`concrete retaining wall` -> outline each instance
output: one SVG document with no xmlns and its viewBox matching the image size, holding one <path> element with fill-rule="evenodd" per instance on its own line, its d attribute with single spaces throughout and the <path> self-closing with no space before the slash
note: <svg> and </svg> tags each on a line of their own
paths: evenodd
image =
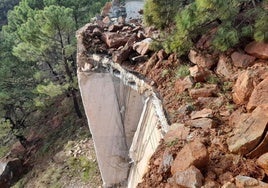
<svg viewBox="0 0 268 188">
<path fill-rule="evenodd" d="M 156 149 L 162 136 L 168 129 L 168 125 L 163 110 L 161 102 L 154 91 L 152 87 L 146 84 L 144 80 L 127 71 L 118 64 L 113 63 L 110 58 L 101 55 L 93 54 L 86 55 L 82 40 L 83 27 L 77 34 L 78 42 L 78 79 L 84 107 L 88 120 L 89 127 L 93 137 L 97 158 L 103 181 L 105 187 L 125 187 L 134 188 L 141 181 L 143 176 L 147 169 L 148 161 Z"/>
</svg>

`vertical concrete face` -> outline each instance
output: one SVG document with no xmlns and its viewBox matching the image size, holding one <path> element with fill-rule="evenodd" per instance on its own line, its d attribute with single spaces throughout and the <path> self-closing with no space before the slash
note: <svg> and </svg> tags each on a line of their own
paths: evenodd
<svg viewBox="0 0 268 188">
<path fill-rule="evenodd" d="M 156 149 L 164 133 L 168 131 L 168 124 L 163 111 L 162 105 L 153 88 L 144 81 L 135 75 L 130 73 L 118 64 L 114 63 L 110 58 L 96 54 L 87 54 L 85 46 L 83 44 L 83 34 L 90 25 L 86 25 L 77 32 L 78 49 L 77 47 L 78 81 L 83 103 L 88 120 L 89 127 L 92 135 L 97 156 L 97 158 L 103 181 L 104 187 L 124 187 L 134 188 L 142 179 L 147 170 L 149 160 Z"/>
<path fill-rule="evenodd" d="M 80 88 L 83 100 L 85 111 L 87 115 L 89 125 L 93 138 L 99 166 L 104 184 L 104 187 L 111 187 L 114 185 L 126 187 L 129 169 L 129 148 L 132 142 L 133 137 L 136 130 L 143 106 L 142 97 L 135 91 L 124 85 L 118 78 L 112 77 L 112 75 L 108 73 L 91 73 L 86 76 L 87 79 L 80 82 Z"/>
</svg>

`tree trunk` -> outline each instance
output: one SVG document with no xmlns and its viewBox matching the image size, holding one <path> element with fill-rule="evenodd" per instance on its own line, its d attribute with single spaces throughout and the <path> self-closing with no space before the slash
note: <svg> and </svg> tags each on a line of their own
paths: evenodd
<svg viewBox="0 0 268 188">
<path fill-rule="evenodd" d="M 72 88 L 71 89 L 71 95 L 72 97 L 75 110 L 75 111 L 77 115 L 80 119 L 83 117 L 82 113 L 80 109 L 78 101 L 75 90 Z"/>
</svg>

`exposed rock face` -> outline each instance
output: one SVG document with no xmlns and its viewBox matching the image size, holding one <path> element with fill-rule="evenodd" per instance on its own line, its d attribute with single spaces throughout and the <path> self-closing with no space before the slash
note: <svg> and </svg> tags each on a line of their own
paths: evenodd
<svg viewBox="0 0 268 188">
<path fill-rule="evenodd" d="M 252 65 L 256 58 L 252 56 L 242 53 L 238 52 L 234 52 L 231 56 L 234 66 L 238 67 L 245 68 L 251 65 Z"/>
<path fill-rule="evenodd" d="M 262 42 L 257 42 L 255 41 L 251 43 L 246 46 L 245 51 L 249 54 L 253 55 L 254 56 L 261 59 L 268 59 L 268 43 Z"/>
<path fill-rule="evenodd" d="M 177 155 L 171 168 L 171 172 L 173 175 L 177 173 L 185 170 L 192 165 L 196 166 L 197 168 L 201 168 L 207 165 L 208 159 L 208 153 L 206 148 L 200 141 L 196 140 L 193 140 L 195 141 L 189 143 L 183 147 L 183 148 Z"/>
<path fill-rule="evenodd" d="M 253 91 L 251 97 L 250 95 L 249 101 L 247 105 L 247 110 L 252 110 L 258 106 L 264 104 L 268 104 L 268 77 L 265 79 L 255 87 Z"/>
<path fill-rule="evenodd" d="M 233 88 L 233 101 L 237 104 L 239 105 L 247 103 L 250 96 L 254 88 L 253 82 L 253 78 L 251 73 L 252 72 L 247 70 L 240 73 L 236 82 Z"/>
<path fill-rule="evenodd" d="M 183 171 L 175 173 L 170 181 L 180 186 L 190 188 L 199 188 L 203 185 L 202 184 L 204 178 L 202 174 L 199 169 L 198 169 L 194 166 L 190 166 L 190 167 Z"/>
<path fill-rule="evenodd" d="M 239 121 L 236 126 L 237 128 L 234 132 L 234 136 L 230 137 L 227 141 L 228 146 L 230 151 L 235 153 L 246 154 L 253 150 L 260 142 L 267 126 L 268 120 L 268 105 L 261 105 L 263 106 L 259 106 L 246 118 L 244 118 Z"/>
</svg>

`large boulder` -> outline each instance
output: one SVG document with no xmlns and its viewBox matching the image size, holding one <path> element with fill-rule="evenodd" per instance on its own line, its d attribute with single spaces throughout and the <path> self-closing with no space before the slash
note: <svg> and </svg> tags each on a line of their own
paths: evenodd
<svg viewBox="0 0 268 188">
<path fill-rule="evenodd" d="M 194 50 L 190 50 L 190 52 L 188 56 L 191 62 L 199 66 L 200 67 L 206 68 L 209 69 L 215 64 L 214 60 L 212 56 L 213 55 L 207 54 L 202 54 Z"/>
<path fill-rule="evenodd" d="M 194 140 L 183 147 L 180 152 L 179 151 L 171 167 L 171 172 L 173 175 L 177 173 L 185 170 L 191 166 L 192 165 L 196 166 L 198 168 L 202 168 L 206 166 L 208 162 L 208 153 L 207 149 L 203 143 L 202 143 L 198 140 Z"/>
<path fill-rule="evenodd" d="M 241 120 L 236 123 L 238 124 L 234 126 L 237 128 L 234 130 L 233 135 L 228 139 L 227 140 L 228 147 L 231 152 L 236 153 L 243 154 L 241 155 L 247 154 L 256 148 L 261 141 L 267 126 L 268 120 L 268 105 L 261 105 L 256 108 L 252 113 L 253 114 L 248 114 L 248 116 L 244 116 Z"/>
<path fill-rule="evenodd" d="M 127 42 L 129 39 L 130 38 L 125 36 L 125 35 L 118 33 L 108 32 L 104 32 L 102 36 L 102 39 L 106 44 L 109 48 L 117 48 L 121 46 L 124 46 Z"/>
<path fill-rule="evenodd" d="M 233 52 L 231 56 L 234 66 L 238 67 L 245 68 L 251 65 L 252 65 L 256 58 L 253 56 L 248 55 L 243 53 L 237 52 Z"/>
<path fill-rule="evenodd" d="M 267 176 L 268 174 L 268 153 L 266 153 L 262 155 L 256 160 L 258 161 L 256 161 L 258 166 L 260 166 L 265 172 Z"/>
<path fill-rule="evenodd" d="M 191 166 L 185 170 L 180 172 L 176 172 L 170 180 L 169 178 L 169 181 L 182 187 L 193 188 L 200 188 L 202 185 L 204 178 L 202 174 L 199 169 L 198 170 L 195 166 Z"/>
<path fill-rule="evenodd" d="M 147 38 L 143 40 L 134 44 L 133 47 L 133 49 L 139 53 L 140 55 L 144 55 L 148 53 L 150 50 L 149 48 L 151 43 L 152 43 L 152 39 L 151 38 Z"/>
<path fill-rule="evenodd" d="M 215 84 L 208 84 L 206 85 L 202 88 L 195 89 L 195 88 L 190 90 L 190 92 L 189 93 L 192 98 L 196 99 L 200 97 L 210 97 L 216 94 L 217 92 L 217 85 Z"/>
<path fill-rule="evenodd" d="M 263 42 L 259 42 L 253 41 L 255 42 L 252 42 L 246 46 L 245 51 L 249 54 L 261 59 L 268 59 L 268 43 Z"/>
<path fill-rule="evenodd" d="M 233 87 L 233 92 L 232 97 L 233 95 L 233 100 L 236 104 L 240 105 L 245 104 L 247 103 L 250 96 L 253 90 L 254 89 L 252 72 L 248 70 L 247 70 L 240 73 L 236 82 L 234 86 Z"/>
<path fill-rule="evenodd" d="M 256 86 L 253 91 L 249 99 L 249 101 L 247 105 L 247 110 L 252 110 L 258 106 L 264 104 L 268 104 L 268 77 L 265 79 Z"/>
</svg>

